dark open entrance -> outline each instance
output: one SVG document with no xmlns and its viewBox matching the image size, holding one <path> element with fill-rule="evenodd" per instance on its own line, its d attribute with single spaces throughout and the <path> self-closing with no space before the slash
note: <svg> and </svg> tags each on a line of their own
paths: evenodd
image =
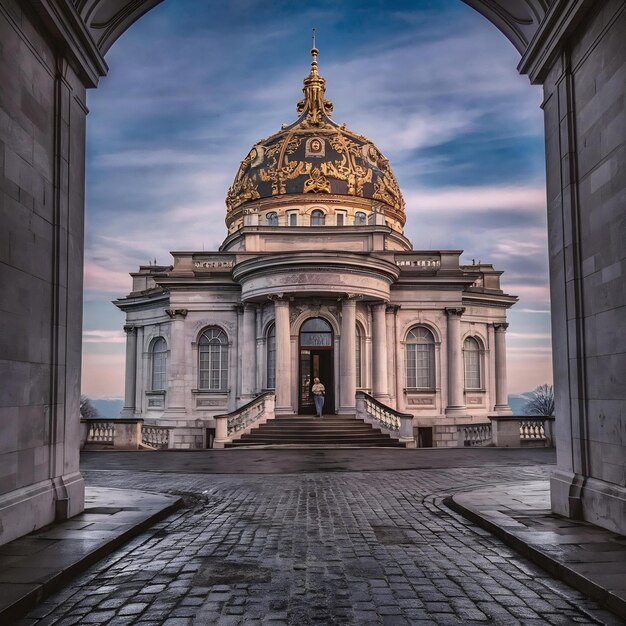
<svg viewBox="0 0 626 626">
<path fill-rule="evenodd" d="M 298 409 L 300 414 L 314 414 L 314 406 L 311 389 L 315 377 L 319 377 L 326 389 L 324 408 L 324 414 L 335 414 L 334 385 L 333 333 L 330 324 L 322 318 L 311 318 L 302 325 L 299 338 L 299 405 Z"/>
</svg>

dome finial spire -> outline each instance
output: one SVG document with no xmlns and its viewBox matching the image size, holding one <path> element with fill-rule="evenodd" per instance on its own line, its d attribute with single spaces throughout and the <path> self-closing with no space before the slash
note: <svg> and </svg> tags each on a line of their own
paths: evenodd
<svg viewBox="0 0 626 626">
<path fill-rule="evenodd" d="M 311 54 L 312 58 L 310 74 L 304 80 L 304 84 L 303 91 L 305 98 L 297 103 L 297 109 L 298 113 L 305 113 L 308 122 L 316 126 L 320 124 L 323 116 L 329 117 L 333 109 L 332 101 L 324 99 L 325 91 L 325 79 L 319 75 L 317 59 L 319 52 L 316 46 L 316 29 L 312 28 L 312 45 Z"/>
</svg>

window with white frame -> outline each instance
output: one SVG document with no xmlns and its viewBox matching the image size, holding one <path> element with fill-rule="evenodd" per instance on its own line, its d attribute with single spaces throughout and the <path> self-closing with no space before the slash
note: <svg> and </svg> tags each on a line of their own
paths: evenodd
<svg viewBox="0 0 626 626">
<path fill-rule="evenodd" d="M 355 217 L 355 222 L 354 220 L 355 225 L 365 225 L 366 223 L 366 214 L 363 212 L 356 212 Z"/>
<path fill-rule="evenodd" d="M 432 332 L 428 329 L 422 326 L 418 326 L 411 329 L 407 335 L 406 346 L 406 387 L 418 389 L 435 389 L 435 341 Z"/>
<path fill-rule="evenodd" d="M 200 390 L 219 391 L 226 391 L 228 382 L 228 356 L 229 350 L 228 339 L 224 331 L 217 327 L 209 327 L 202 334 L 199 341 L 199 379 L 198 386 Z"/>
<path fill-rule="evenodd" d="M 311 214 L 311 226 L 321 226 L 325 225 L 325 216 L 323 210 L 315 209 Z"/>
<path fill-rule="evenodd" d="M 464 367 L 465 389 L 481 389 L 481 347 L 477 339 L 473 337 L 467 337 L 464 342 L 463 349 Z"/>
<path fill-rule="evenodd" d="M 293 213 L 289 214 L 289 225 L 292 226 L 297 226 L 298 224 L 298 214 L 296 213 Z"/>
<path fill-rule="evenodd" d="M 278 226 L 278 214 L 275 212 L 270 212 L 266 214 L 267 224 L 270 226 Z"/>
<path fill-rule="evenodd" d="M 361 389 L 362 385 L 362 334 L 359 326 L 357 324 L 356 329 L 356 342 L 355 347 L 356 369 L 356 387 Z"/>
<path fill-rule="evenodd" d="M 266 342 L 266 378 L 267 382 L 266 387 L 269 389 L 275 389 L 276 383 L 276 341 L 275 326 L 273 323 L 267 331 Z"/>
<path fill-rule="evenodd" d="M 159 337 L 152 343 L 151 357 L 152 361 L 151 384 L 151 391 L 162 391 L 166 389 L 166 373 L 167 351 L 167 345 L 163 337 Z"/>
</svg>

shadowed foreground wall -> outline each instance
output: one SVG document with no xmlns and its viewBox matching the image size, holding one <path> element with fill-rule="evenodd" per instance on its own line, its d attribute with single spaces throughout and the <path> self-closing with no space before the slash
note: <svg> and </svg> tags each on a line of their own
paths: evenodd
<svg viewBox="0 0 626 626">
<path fill-rule="evenodd" d="M 83 510 L 83 482 L 78 470 L 78 412 L 81 353 L 85 114 L 85 88 L 64 60 L 59 58 L 36 26 L 36 16 L 25 14 L 17 2 L 1 0 L 0 13 L 0 318 L 0 544 L 57 519 L 73 515 Z"/>
</svg>

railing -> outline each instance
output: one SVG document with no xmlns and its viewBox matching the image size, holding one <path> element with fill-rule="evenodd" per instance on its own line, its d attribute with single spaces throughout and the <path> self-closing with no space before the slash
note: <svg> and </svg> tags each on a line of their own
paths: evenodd
<svg viewBox="0 0 626 626">
<path fill-rule="evenodd" d="M 533 417 L 529 417 L 528 419 L 524 419 L 520 421 L 520 439 L 522 442 L 527 441 L 544 441 L 547 439 L 544 425 L 545 421 L 544 417 L 537 418 Z"/>
<path fill-rule="evenodd" d="M 169 439 L 170 429 L 165 427 L 147 425 L 143 424 L 141 430 L 141 440 L 143 445 L 156 449 L 167 449 L 169 446 Z"/>
<path fill-rule="evenodd" d="M 86 424 L 85 444 L 113 445 L 114 437 L 114 425 L 112 421 L 90 420 L 81 420 L 81 422 Z"/>
<path fill-rule="evenodd" d="M 553 431 L 555 416 L 488 416 L 492 424 L 492 434 L 493 444 L 498 447 L 518 447 L 522 446 L 531 447 L 552 447 L 554 443 Z"/>
<path fill-rule="evenodd" d="M 492 429 L 491 424 L 471 424 L 459 426 L 459 431 L 460 437 L 459 442 L 459 446 L 470 447 L 482 447 L 492 445 Z"/>
<path fill-rule="evenodd" d="M 81 448 L 88 446 L 98 447 L 103 446 L 111 447 L 115 449 L 136 450 L 140 447 L 143 420 L 134 418 L 130 419 L 124 418 L 105 420 L 101 418 L 89 419 L 81 419 Z"/>
<path fill-rule="evenodd" d="M 254 427 L 274 418 L 275 396 L 274 392 L 269 391 L 262 394 L 251 401 L 228 414 L 219 415 L 215 415 L 216 429 L 214 444 L 214 448 L 223 448 L 224 444 L 239 438 L 244 434 L 248 432 Z"/>
<path fill-rule="evenodd" d="M 404 443 L 409 447 L 415 447 L 416 445 L 412 427 L 413 417 L 411 414 L 399 412 L 392 408 L 384 404 L 372 396 L 364 392 L 360 391 L 356 395 L 356 417 L 378 427 L 381 431 L 386 433 Z"/>
</svg>

